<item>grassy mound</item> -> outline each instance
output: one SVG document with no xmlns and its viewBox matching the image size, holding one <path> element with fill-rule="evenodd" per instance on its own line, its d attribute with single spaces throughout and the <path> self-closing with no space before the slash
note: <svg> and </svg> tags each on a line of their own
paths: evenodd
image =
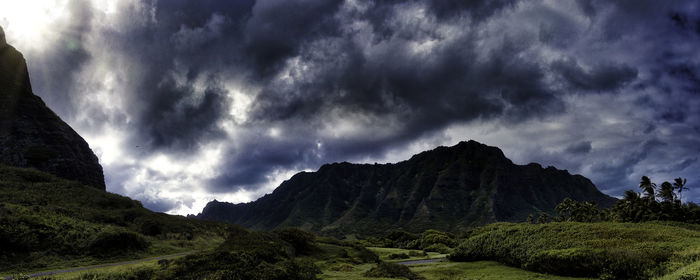
<svg viewBox="0 0 700 280">
<path fill-rule="evenodd" d="M 74 266 L 195 250 L 208 246 L 214 241 L 221 241 L 231 226 L 153 212 L 143 208 L 140 202 L 125 197 L 110 193 L 34 170 L 10 167 L 0 165 L 0 249 L 0 273 L 14 273 L 68 266 Z"/>
<path fill-rule="evenodd" d="M 376 266 L 372 268 L 363 275 L 367 277 L 384 278 L 397 278 L 413 280 L 421 280 L 425 278 L 416 274 L 410 270 L 407 266 L 394 263 L 386 262 L 379 262 Z"/>
<path fill-rule="evenodd" d="M 493 260 L 534 271 L 561 275 L 618 279 L 645 279 L 662 275 L 679 267 L 690 263 L 700 257 L 700 233 L 695 226 L 686 225 L 682 227 L 671 224 L 653 223 L 632 224 L 628 223 L 568 223 L 528 224 L 519 224 L 503 223 L 489 225 L 475 230 L 470 238 L 460 244 L 449 258 L 455 261 Z"/>
</svg>

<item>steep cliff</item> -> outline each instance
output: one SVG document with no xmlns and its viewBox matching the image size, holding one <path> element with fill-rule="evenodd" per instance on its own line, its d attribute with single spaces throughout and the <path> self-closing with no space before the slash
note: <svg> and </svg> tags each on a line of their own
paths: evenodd
<svg viewBox="0 0 700 280">
<path fill-rule="evenodd" d="M 103 171 L 97 158 L 83 138 L 46 106 L 40 97 L 33 94 L 26 63 L 23 55 L 14 48 L 6 43 L 4 35 L 0 29 L 0 163 L 20 167 L 31 167 L 67 179 L 76 180 L 104 191 L 105 187 Z"/>
</svg>

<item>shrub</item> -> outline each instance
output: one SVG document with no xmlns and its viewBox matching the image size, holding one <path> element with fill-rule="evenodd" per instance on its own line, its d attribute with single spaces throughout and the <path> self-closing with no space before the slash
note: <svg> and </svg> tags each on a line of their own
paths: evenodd
<svg viewBox="0 0 700 280">
<path fill-rule="evenodd" d="M 360 246 L 354 246 L 354 248 L 357 252 L 357 253 L 356 257 L 363 263 L 377 263 L 380 261 L 378 255 L 372 251 L 364 247 Z"/>
<path fill-rule="evenodd" d="M 388 256 L 389 259 L 408 259 L 409 257 L 409 255 L 404 253 L 393 253 Z"/>
<path fill-rule="evenodd" d="M 346 272 L 351 271 L 355 268 L 352 265 L 348 264 L 343 264 L 335 266 L 334 266 L 330 268 L 330 270 L 335 271 Z"/>
<path fill-rule="evenodd" d="M 417 249 L 419 245 L 419 236 L 408 232 L 402 231 L 392 231 L 387 234 L 384 239 L 385 244 L 383 245 L 386 247 L 396 248 L 411 249 Z"/>
<path fill-rule="evenodd" d="M 426 251 L 418 251 L 413 250 L 409 251 L 408 255 L 412 257 L 417 257 L 426 256 L 428 255 L 424 252 Z"/>
<path fill-rule="evenodd" d="M 424 249 L 433 245 L 439 244 L 443 244 L 447 247 L 452 247 L 456 246 L 456 242 L 451 235 L 447 233 L 434 230 L 427 230 L 421 235 L 420 242 L 420 246 Z"/>
<path fill-rule="evenodd" d="M 299 229 L 293 228 L 285 228 L 274 232 L 282 239 L 282 240 L 290 244 L 294 249 L 295 253 L 304 254 L 308 253 L 316 249 L 315 242 L 315 236 L 311 233 Z"/>
<path fill-rule="evenodd" d="M 275 234 L 267 232 L 257 232 L 253 231 L 249 232 L 245 231 L 236 231 L 227 238 L 222 245 L 221 244 L 217 250 L 229 252 L 237 252 L 245 254 L 246 256 L 256 262 L 260 262 L 264 261 L 270 263 L 275 263 L 289 256 L 290 247 L 284 244 L 282 240 Z"/>
<path fill-rule="evenodd" d="M 111 255 L 120 254 L 132 251 L 139 251 L 147 249 L 150 245 L 150 243 L 144 239 L 141 235 L 131 232 L 120 230 L 106 230 L 97 235 L 91 243 L 90 242 L 89 249 L 90 253 L 94 255 Z"/>
<path fill-rule="evenodd" d="M 424 249 L 425 252 L 437 252 L 443 254 L 448 254 L 452 252 L 452 249 L 443 244 L 439 243 L 438 244 L 434 244 L 429 246 L 425 248 Z"/>
<path fill-rule="evenodd" d="M 156 236 L 161 234 L 164 232 L 163 227 L 163 225 L 159 222 L 155 220 L 148 218 L 143 217 L 145 218 L 140 218 L 135 220 L 136 225 L 137 225 L 140 233 L 149 236 Z"/>
<path fill-rule="evenodd" d="M 390 278 L 405 278 L 410 280 L 414 280 L 425 279 L 418 275 L 413 272 L 406 266 L 398 264 L 385 262 L 379 262 L 376 266 L 372 268 L 363 275 L 366 277 L 374 277 L 379 278 L 383 277 Z"/>
</svg>

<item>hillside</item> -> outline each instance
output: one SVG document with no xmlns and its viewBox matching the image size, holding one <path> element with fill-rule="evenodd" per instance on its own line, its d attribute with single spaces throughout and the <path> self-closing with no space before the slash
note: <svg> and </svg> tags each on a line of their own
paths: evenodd
<svg viewBox="0 0 700 280">
<path fill-rule="evenodd" d="M 13 47 L 7 44 L 3 35 L 0 39 L 0 163 L 20 167 L 31 167 L 71 180 L 75 180 L 105 191 L 105 185 L 103 171 L 97 158 L 83 138 L 64 122 L 33 93 L 24 56 Z"/>
<path fill-rule="evenodd" d="M 431 228 L 450 231 L 498 221 L 523 221 L 529 213 L 552 212 L 555 206 L 566 197 L 581 201 L 592 201 L 609 208 L 616 200 L 598 191 L 588 178 L 551 167 L 543 168 L 539 164 L 517 165 L 505 157 L 500 149 L 469 141 L 450 147 L 441 147 L 415 155 L 409 160 L 393 164 L 361 164 L 339 163 L 324 165 L 316 172 L 301 172 L 284 182 L 273 192 L 251 203 L 235 204 L 211 201 L 197 217 L 208 220 L 223 221 L 258 229 L 271 229 L 289 226 L 296 226 L 312 231 L 336 234 L 358 233 L 371 234 L 399 228 L 415 232 Z"/>
<path fill-rule="evenodd" d="M 118 195 L 102 191 L 75 181 L 69 181 L 36 170 L 0 165 L 0 270 L 0 274 L 22 271 L 26 272 L 58 267 L 79 266 L 117 260 L 130 259 L 210 248 L 221 242 L 231 226 L 219 223 L 200 221 L 183 217 L 152 212 L 142 207 L 140 202 Z"/>
</svg>

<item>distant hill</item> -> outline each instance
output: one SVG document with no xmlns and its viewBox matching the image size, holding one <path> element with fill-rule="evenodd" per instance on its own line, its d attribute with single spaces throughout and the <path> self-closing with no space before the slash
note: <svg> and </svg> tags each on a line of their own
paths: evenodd
<svg viewBox="0 0 700 280">
<path fill-rule="evenodd" d="M 393 164 L 363 164 L 337 163 L 324 165 L 316 172 L 301 172 L 284 182 L 272 193 L 250 203 L 236 204 L 214 201 L 210 202 L 197 217 L 203 219 L 229 222 L 251 228 L 266 229 L 294 226 L 314 231 L 335 234 L 346 234 L 350 233 L 371 234 L 393 229 L 402 229 L 415 232 L 427 229 L 452 230 L 499 221 L 523 221 L 530 213 L 553 212 L 555 206 L 565 198 L 581 201 L 592 201 L 603 207 L 610 207 L 617 200 L 600 192 L 588 178 L 551 167 L 543 168 L 538 164 L 517 165 L 505 157 L 500 149 L 469 140 L 450 147 L 441 147 L 415 155 L 409 160 Z"/>
<path fill-rule="evenodd" d="M 0 163 L 20 167 L 30 167 L 71 180 L 76 180 L 99 189 L 105 190 L 103 170 L 97 158 L 83 138 L 64 122 L 50 109 L 45 105 L 41 98 L 33 94 L 26 63 L 21 53 L 5 42 L 4 34 L 0 34 Z"/>
</svg>

